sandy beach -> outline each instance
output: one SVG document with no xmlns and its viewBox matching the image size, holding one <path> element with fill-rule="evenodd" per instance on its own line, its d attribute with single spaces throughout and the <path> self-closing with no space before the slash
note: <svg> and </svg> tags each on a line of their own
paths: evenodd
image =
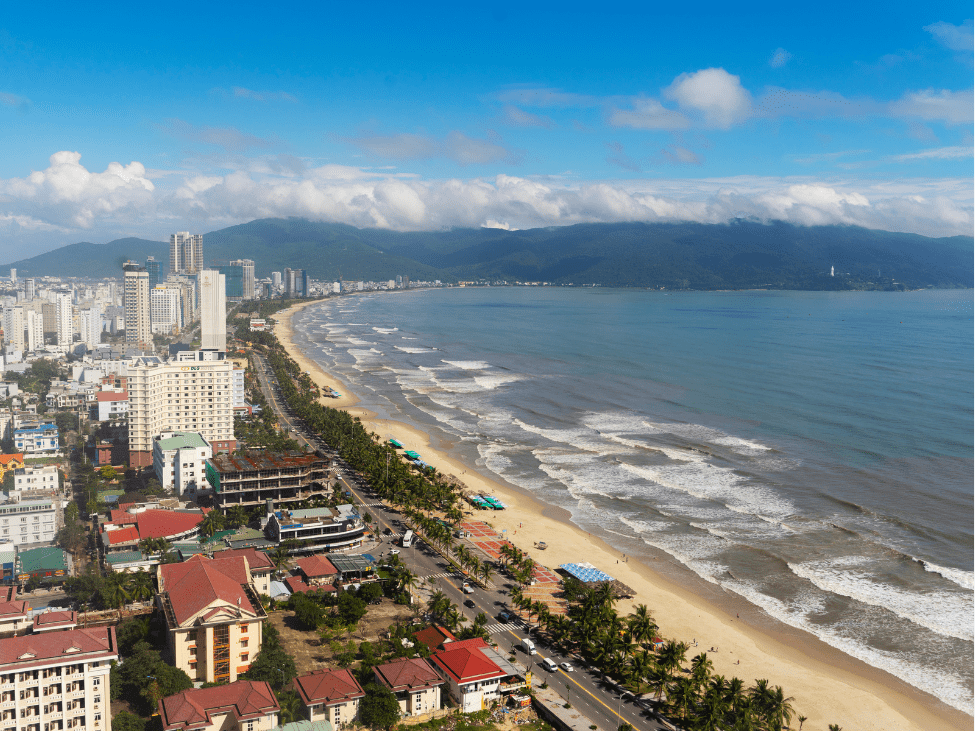
<svg viewBox="0 0 975 731">
<path fill-rule="evenodd" d="M 623 616 L 637 603 L 647 604 L 665 636 L 693 644 L 687 658 L 707 651 L 717 674 L 740 677 L 749 685 L 757 678 L 767 678 L 772 685 L 781 685 L 798 713 L 808 717 L 803 729 L 825 731 L 831 722 L 849 731 L 904 729 L 972 729 L 972 717 L 947 706 L 891 676 L 850 657 L 803 632 L 783 626 L 768 632 L 769 619 L 739 598 L 728 595 L 726 602 L 707 599 L 635 560 L 625 560 L 617 550 L 561 518 L 562 511 L 542 503 L 504 483 L 490 479 L 445 452 L 432 448 L 429 436 L 412 424 L 381 418 L 361 406 L 346 384 L 323 371 L 297 348 L 292 339 L 291 316 L 314 301 L 277 313 L 275 333 L 290 355 L 321 384 L 342 393 L 341 399 L 322 399 L 327 406 L 344 409 L 361 418 L 364 426 L 384 439 L 394 438 L 422 454 L 425 461 L 444 474 L 455 476 L 471 490 L 495 495 L 509 507 L 504 511 L 474 514 L 477 519 L 489 522 L 538 562 L 553 568 L 563 563 L 587 561 L 636 590 L 637 599 L 616 605 Z M 549 548 L 542 552 L 533 547 L 535 542 L 545 541 Z M 752 625 L 762 623 L 762 631 Z M 799 728 L 795 718 L 791 728 Z"/>
</svg>

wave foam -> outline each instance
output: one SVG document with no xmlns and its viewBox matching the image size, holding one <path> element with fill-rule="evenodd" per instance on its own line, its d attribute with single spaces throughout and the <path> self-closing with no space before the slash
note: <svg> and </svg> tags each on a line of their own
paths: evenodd
<svg viewBox="0 0 975 731">
<path fill-rule="evenodd" d="M 488 369 L 492 367 L 490 364 L 483 361 L 458 361 L 442 360 L 441 362 L 460 369 L 467 370 L 481 370 Z"/>
<path fill-rule="evenodd" d="M 975 574 L 970 571 L 946 567 L 942 567 L 925 560 L 915 559 L 920 562 L 926 571 L 937 574 L 963 588 L 970 590 L 975 589 Z"/>
</svg>

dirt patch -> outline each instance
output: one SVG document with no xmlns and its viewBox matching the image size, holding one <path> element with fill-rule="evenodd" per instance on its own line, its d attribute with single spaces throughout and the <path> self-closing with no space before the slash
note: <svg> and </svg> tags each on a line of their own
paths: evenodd
<svg viewBox="0 0 975 731">
<path fill-rule="evenodd" d="M 322 646 L 318 632 L 297 629 L 293 610 L 277 610 L 269 613 L 269 619 L 280 633 L 283 646 L 286 652 L 294 658 L 298 675 L 326 666 L 335 667 L 334 655 L 328 643 Z M 412 612 L 408 606 L 398 604 L 384 597 L 381 604 L 369 606 L 367 613 L 353 633 L 343 632 L 333 636 L 332 640 L 340 642 L 343 648 L 350 639 L 357 645 L 364 641 L 375 643 L 388 632 L 391 627 L 398 623 L 412 619 Z"/>
</svg>

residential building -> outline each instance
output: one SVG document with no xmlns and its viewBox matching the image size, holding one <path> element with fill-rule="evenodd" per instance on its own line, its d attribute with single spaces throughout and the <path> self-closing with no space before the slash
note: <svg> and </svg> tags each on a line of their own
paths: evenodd
<svg viewBox="0 0 975 731">
<path fill-rule="evenodd" d="M 402 717 L 419 716 L 439 709 L 441 705 L 441 686 L 446 682 L 429 661 L 423 658 L 400 658 L 375 667 L 373 671 L 377 681 L 393 692 L 397 699 Z"/>
<path fill-rule="evenodd" d="M 108 731 L 111 727 L 110 666 L 119 659 L 114 626 L 33 634 L 0 640 L 0 677 L 2 681 L 2 717 L 0 727 L 4 731 L 33 731 L 82 728 L 91 731 Z"/>
<path fill-rule="evenodd" d="M 280 707 L 270 685 L 264 681 L 238 681 L 218 687 L 189 689 L 160 700 L 158 706 L 163 731 L 268 731 L 278 727 Z"/>
<path fill-rule="evenodd" d="M 148 271 L 143 266 L 130 262 L 123 265 L 124 275 L 124 282 L 123 303 L 125 322 L 126 343 L 135 345 L 140 348 L 150 350 L 152 345 L 150 312 L 151 308 Z"/>
<path fill-rule="evenodd" d="M 431 658 L 441 670 L 447 681 L 448 691 L 452 699 L 459 704 L 461 713 L 478 712 L 500 698 L 501 690 L 501 680 L 509 674 L 481 650 L 488 645 L 480 637 L 470 640 L 452 642 L 436 653 Z"/>
<path fill-rule="evenodd" d="M 359 546 L 362 542 L 367 527 L 352 505 L 341 505 L 337 507 L 324 507 L 294 510 L 284 509 L 271 513 L 268 517 L 265 531 L 269 539 L 280 545 L 290 540 L 302 541 L 303 547 L 297 550 L 309 552 L 319 550 L 329 551 Z"/>
<path fill-rule="evenodd" d="M 97 412 L 97 420 L 102 421 L 119 420 L 127 417 L 130 404 L 127 392 L 120 393 L 111 391 L 99 391 L 95 393 Z"/>
<path fill-rule="evenodd" d="M 29 455 L 53 455 L 59 451 L 59 437 L 57 425 L 52 424 L 43 424 L 33 428 L 14 429 L 14 445 L 17 450 Z"/>
<path fill-rule="evenodd" d="M 50 491 L 59 489 L 59 470 L 55 465 L 25 466 L 26 467 L 15 470 L 14 487 L 15 492 L 30 491 Z"/>
<path fill-rule="evenodd" d="M 180 300 L 180 291 L 176 288 L 160 285 L 150 290 L 150 315 L 151 329 L 153 333 L 169 334 L 178 333 L 182 328 L 183 321 Z"/>
<path fill-rule="evenodd" d="M 55 300 L 56 312 L 57 342 L 58 346 L 70 348 L 72 346 L 74 335 L 74 330 L 73 307 L 70 294 L 64 293 L 58 293 Z"/>
<path fill-rule="evenodd" d="M 226 311 L 226 276 L 214 269 L 205 269 L 200 272 L 199 279 L 200 301 L 201 343 L 202 349 L 224 351 L 226 347 L 227 320 Z"/>
<path fill-rule="evenodd" d="M 160 282 L 161 276 L 160 278 L 161 261 L 156 260 L 154 256 L 148 256 L 146 263 L 146 269 L 149 276 L 149 286 L 151 292 Z"/>
<path fill-rule="evenodd" d="M 199 234 L 191 234 L 187 232 L 178 232 L 171 235 L 170 248 L 169 273 L 190 275 L 197 274 L 203 267 L 203 236 Z"/>
<path fill-rule="evenodd" d="M 232 402 L 235 413 L 246 412 L 247 406 L 245 398 L 245 369 L 236 367 L 232 370 Z"/>
<path fill-rule="evenodd" d="M 86 346 L 88 350 L 94 350 L 101 342 L 102 328 L 102 312 L 100 306 L 94 305 L 86 309 L 81 310 L 79 314 L 79 329 L 80 339 Z"/>
<path fill-rule="evenodd" d="M 320 669 L 294 679 L 294 686 L 305 709 L 310 722 L 329 721 L 335 729 L 354 723 L 357 719 L 360 700 L 365 696 L 363 689 L 348 669 Z"/>
<path fill-rule="evenodd" d="M 8 637 L 25 634 L 31 626 L 31 618 L 32 610 L 28 601 L 17 598 L 17 587 L 12 585 L 0 586 L 0 637 Z"/>
<path fill-rule="evenodd" d="M 22 453 L 15 453 L 13 454 L 4 454 L 0 455 L 0 483 L 4 480 L 7 472 L 13 470 L 17 470 L 25 467 L 25 455 Z"/>
<path fill-rule="evenodd" d="M 11 543 L 20 546 L 39 543 L 53 542 L 58 528 L 58 511 L 54 501 L 50 499 L 22 500 L 18 492 L 7 493 L 7 499 L 0 502 L 0 542 Z"/>
<path fill-rule="evenodd" d="M 210 487 L 205 478 L 206 461 L 212 457 L 212 447 L 199 432 L 179 432 L 167 431 L 153 437 L 153 463 L 156 475 L 163 489 L 167 491 L 175 489 L 177 495 L 182 496 L 188 492 L 194 492 L 202 486 Z"/>
<path fill-rule="evenodd" d="M 3 320 L 4 342 L 5 346 L 20 351 L 25 351 L 25 308 L 20 306 L 5 306 L 3 312 Z"/>
<path fill-rule="evenodd" d="M 164 432 L 198 432 L 207 440 L 214 452 L 231 451 L 235 448 L 232 400 L 232 363 L 220 354 L 197 351 L 185 351 L 178 354 L 178 358 L 163 362 L 142 358 L 128 367 L 130 467 L 149 467 L 152 463 L 153 437 Z"/>
<path fill-rule="evenodd" d="M 209 559 L 199 554 L 181 563 L 159 565 L 157 569 L 158 588 L 157 601 L 166 621 L 170 655 L 175 666 L 184 670 L 194 681 L 211 682 L 233 682 L 250 667 L 250 663 L 261 648 L 263 620 L 267 618 L 251 578 L 247 558 L 242 556 Z"/>
<path fill-rule="evenodd" d="M 204 519 L 204 513 L 199 510 L 173 510 L 135 506 L 125 506 L 111 511 L 110 520 L 101 526 L 100 538 L 105 552 L 110 553 L 134 550 L 142 539 L 149 538 L 162 538 L 171 542 L 196 537 L 199 531 L 198 525 Z"/>
<path fill-rule="evenodd" d="M 45 632 L 60 631 L 75 629 L 77 626 L 77 611 L 47 611 L 41 614 L 35 615 L 31 625 L 31 629 L 33 633 L 37 634 Z"/>
<path fill-rule="evenodd" d="M 250 451 L 245 454 L 218 454 L 206 462 L 206 478 L 214 490 L 214 502 L 222 511 L 233 505 L 255 506 L 273 500 L 275 504 L 305 500 L 316 494 L 326 494 L 332 473 L 330 461 L 314 454 Z"/>
<path fill-rule="evenodd" d="M 280 289 L 282 285 L 282 272 L 276 271 L 271 272 L 271 285 L 274 290 Z"/>
<path fill-rule="evenodd" d="M 296 567 L 302 575 L 303 582 L 310 587 L 333 585 L 339 574 L 338 570 L 328 558 L 318 554 L 302 558 L 296 562 Z"/>
<path fill-rule="evenodd" d="M 239 557 L 246 558 L 252 582 L 260 595 L 271 595 L 271 577 L 275 570 L 274 564 L 266 552 L 251 548 L 239 548 L 219 551 L 213 558 L 222 559 Z"/>
</svg>

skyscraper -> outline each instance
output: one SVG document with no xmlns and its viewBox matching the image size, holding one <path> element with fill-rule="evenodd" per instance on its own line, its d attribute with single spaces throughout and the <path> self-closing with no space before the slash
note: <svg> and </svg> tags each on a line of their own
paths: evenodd
<svg viewBox="0 0 975 731">
<path fill-rule="evenodd" d="M 302 297 L 309 297 L 309 279 L 307 271 L 303 269 L 296 272 L 296 288 L 299 290 Z"/>
<path fill-rule="evenodd" d="M 226 278 L 226 295 L 229 300 L 248 300 L 254 298 L 254 261 L 246 259 L 230 261 L 227 265 L 221 265 L 218 269 Z"/>
<path fill-rule="evenodd" d="M 4 307 L 3 313 L 4 345 L 15 350 L 21 351 L 25 351 L 25 311 L 23 307 Z"/>
<path fill-rule="evenodd" d="M 199 273 L 200 297 L 201 349 L 207 349 L 226 350 L 226 276 L 213 269 L 204 269 Z"/>
<path fill-rule="evenodd" d="M 203 238 L 201 234 L 191 234 L 187 232 L 178 232 L 171 235 L 169 271 L 172 274 L 197 274 L 203 267 Z"/>
<path fill-rule="evenodd" d="M 153 256 L 148 256 L 146 263 L 146 269 L 149 275 L 149 286 L 151 292 L 160 282 L 160 272 L 161 262 L 157 261 Z"/>
<path fill-rule="evenodd" d="M 27 278 L 25 281 L 25 298 L 28 302 L 33 301 L 35 295 L 36 283 L 35 279 L 31 278 Z"/>
<path fill-rule="evenodd" d="M 133 262 L 128 262 L 123 265 L 124 275 L 124 281 L 123 304 L 125 316 L 125 323 L 126 343 L 136 345 L 142 349 L 149 350 L 152 342 L 151 333 L 149 275 L 145 267 Z"/>
<path fill-rule="evenodd" d="M 295 286 L 294 283 L 294 274 L 293 270 L 289 268 L 284 268 L 284 280 L 283 282 L 285 295 L 289 297 L 293 295 Z"/>
<path fill-rule="evenodd" d="M 64 346 L 69 348 L 73 345 L 74 327 L 72 298 L 70 293 L 60 293 L 56 295 L 57 341 L 58 346 Z"/>
<path fill-rule="evenodd" d="M 96 304 L 87 309 L 83 310 L 79 313 L 79 324 L 80 340 L 85 343 L 89 350 L 93 350 L 101 343 L 102 321 L 102 314 L 101 307 Z"/>
<path fill-rule="evenodd" d="M 170 334 L 179 332 L 182 328 L 182 313 L 180 291 L 175 288 L 160 285 L 150 291 L 150 317 L 152 332 L 157 333 Z"/>
<path fill-rule="evenodd" d="M 240 266 L 242 270 L 242 297 L 246 300 L 254 299 L 256 295 L 255 291 L 254 260 L 242 259 L 230 262 L 234 266 Z"/>
<path fill-rule="evenodd" d="M 279 289 L 282 285 L 282 273 L 274 270 L 271 274 L 271 284 L 273 289 Z"/>
</svg>

